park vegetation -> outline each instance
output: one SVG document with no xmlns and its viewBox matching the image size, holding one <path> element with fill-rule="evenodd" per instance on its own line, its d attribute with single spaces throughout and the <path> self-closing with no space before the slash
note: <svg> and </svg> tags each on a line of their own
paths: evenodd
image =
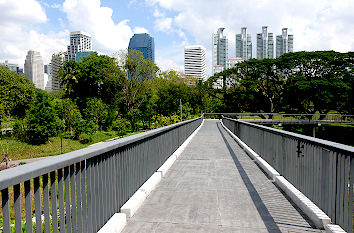
<svg viewBox="0 0 354 233">
<path fill-rule="evenodd" d="M 278 112 L 312 114 L 317 113 L 326 114 L 332 111 L 344 114 L 354 114 L 354 52 L 340 53 L 332 51 L 321 51 L 317 52 L 304 52 L 288 53 L 276 59 L 267 59 L 259 60 L 253 59 L 237 64 L 234 68 L 226 70 L 211 77 L 208 81 L 210 85 L 218 79 L 222 79 L 224 85 L 218 96 L 220 100 L 224 105 L 220 105 L 218 111 L 235 112 L 255 112 L 274 113 Z"/>
<path fill-rule="evenodd" d="M 288 53 L 276 59 L 250 60 L 238 64 L 233 68 L 214 75 L 204 82 L 193 80 L 173 70 L 163 72 L 149 60 L 144 60 L 140 52 L 133 50 L 118 52 L 113 58 L 105 55 L 90 54 L 80 62 L 66 61 L 60 71 L 61 91 L 47 93 L 36 88 L 27 78 L 0 66 L 0 120 L 4 129 L 9 122 L 13 129 L 12 138 L 31 144 L 45 144 L 53 137 L 59 136 L 73 140 L 90 141 L 97 132 L 115 132 L 119 137 L 129 132 L 152 129 L 199 116 L 204 112 L 251 112 L 270 113 L 280 112 L 293 113 L 317 113 L 326 114 L 331 111 L 346 114 L 354 114 L 354 53 L 340 53 L 332 51 Z M 215 88 L 215 82 L 222 78 L 222 86 Z M 180 116 L 180 100 L 182 104 L 182 120 Z"/>
</svg>

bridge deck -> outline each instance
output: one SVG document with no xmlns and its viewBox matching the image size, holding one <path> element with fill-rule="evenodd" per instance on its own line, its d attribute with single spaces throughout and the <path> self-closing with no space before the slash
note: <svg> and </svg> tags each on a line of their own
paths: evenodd
<svg viewBox="0 0 354 233">
<path fill-rule="evenodd" d="M 203 126 L 157 187 L 150 195 L 143 205 L 129 221 L 123 232 L 248 232 L 321 232 L 317 229 L 314 229 L 306 218 L 287 198 L 246 154 L 228 134 L 216 120 L 206 120 Z"/>
</svg>

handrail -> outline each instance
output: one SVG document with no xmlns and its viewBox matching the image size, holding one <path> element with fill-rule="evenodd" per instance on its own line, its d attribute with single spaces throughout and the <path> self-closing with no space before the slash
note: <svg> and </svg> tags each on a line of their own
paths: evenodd
<svg viewBox="0 0 354 233">
<path fill-rule="evenodd" d="M 16 232 L 22 231 L 23 220 L 22 215 L 22 209 L 25 208 L 26 218 L 26 231 L 29 233 L 33 232 L 32 216 L 34 208 L 36 218 L 35 222 L 37 232 L 42 232 L 42 224 L 47 232 L 58 233 L 58 227 L 65 229 L 69 232 L 97 232 L 108 220 L 114 213 L 118 212 L 121 207 L 131 196 L 166 160 L 188 137 L 202 123 L 203 115 L 195 119 L 185 121 L 120 139 L 107 142 L 83 149 L 52 157 L 39 161 L 6 170 L 0 172 L 0 188 L 2 196 L 3 232 L 8 233 L 12 232 L 13 228 L 10 218 L 10 213 L 12 209 L 10 205 L 10 195 L 13 195 Z M 25 196 L 25 206 L 21 200 L 21 194 Z M 35 205 L 33 209 L 33 200 Z"/>
<path fill-rule="evenodd" d="M 5 188 L 25 181 L 26 180 L 31 179 L 56 170 L 62 168 L 107 152 L 127 145 L 164 132 L 192 122 L 202 118 L 200 117 L 198 118 L 189 120 L 177 123 L 134 135 L 119 139 L 110 141 L 104 143 L 59 155 L 47 158 L 47 159 L 37 161 L 29 164 L 25 164 L 20 166 L 0 171 L 0 190 Z"/>
<path fill-rule="evenodd" d="M 354 156 L 354 147 L 339 143 L 322 139 L 312 137 L 300 134 L 287 131 L 273 128 L 257 124 L 256 124 L 241 120 L 237 120 L 230 118 L 224 117 L 223 115 L 223 118 L 234 121 L 241 121 L 242 123 L 243 124 L 248 125 L 255 128 L 261 129 L 268 132 L 274 133 L 280 135 L 285 135 L 289 137 L 299 139 L 304 142 L 310 142 L 321 146 L 329 149 L 333 149 L 337 151 L 348 153 L 350 156 Z"/>
<path fill-rule="evenodd" d="M 354 175 L 354 147 L 349 146 L 325 140 L 315 138 L 247 122 L 243 120 L 237 120 L 229 118 L 223 116 L 222 120 L 225 126 L 260 156 L 292 184 L 327 214 L 331 218 L 332 222 L 339 225 L 345 230 L 349 232 L 353 232 L 353 197 Z"/>
</svg>

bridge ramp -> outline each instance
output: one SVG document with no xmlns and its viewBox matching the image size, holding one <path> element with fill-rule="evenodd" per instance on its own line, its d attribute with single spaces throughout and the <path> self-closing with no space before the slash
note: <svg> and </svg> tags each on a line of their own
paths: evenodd
<svg viewBox="0 0 354 233">
<path fill-rule="evenodd" d="M 307 218 L 274 184 L 228 134 L 222 127 L 219 120 L 206 120 L 203 126 L 157 187 L 149 196 L 142 206 L 128 222 L 123 232 L 127 233 L 136 232 L 228 232 L 322 232 L 314 228 L 312 223 Z"/>
</svg>

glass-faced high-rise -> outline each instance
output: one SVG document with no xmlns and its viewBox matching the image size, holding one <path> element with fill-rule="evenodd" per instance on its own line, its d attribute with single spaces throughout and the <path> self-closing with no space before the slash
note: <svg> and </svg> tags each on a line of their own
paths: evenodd
<svg viewBox="0 0 354 233">
<path fill-rule="evenodd" d="M 247 34 L 247 29 L 246 27 L 242 27 L 241 30 L 241 34 L 236 34 L 236 57 L 240 57 L 244 60 L 248 60 L 248 59 L 252 58 L 252 45 L 251 34 Z"/>
<path fill-rule="evenodd" d="M 267 30 L 267 26 L 263 26 L 262 29 L 262 33 L 258 33 L 257 36 L 257 59 L 272 58 L 274 58 L 274 44 L 273 33 L 268 33 Z"/>
<path fill-rule="evenodd" d="M 144 59 L 149 59 L 153 62 L 155 63 L 155 55 L 154 38 L 149 35 L 150 34 L 144 33 L 140 33 L 142 34 L 134 34 L 134 35 L 130 40 L 129 44 L 128 49 L 134 49 L 139 51 L 143 53 Z"/>
<path fill-rule="evenodd" d="M 276 57 L 279 57 L 284 54 L 289 52 L 293 52 L 293 35 L 288 35 L 287 28 L 283 28 L 282 31 L 282 35 L 278 35 L 276 38 Z"/>
<path fill-rule="evenodd" d="M 228 57 L 228 39 L 223 34 L 223 32 L 225 28 L 219 28 L 217 32 L 217 33 L 212 35 L 212 57 L 213 75 L 215 72 L 214 67 L 220 65 L 222 65 L 225 70 L 226 68 L 226 61 Z"/>
</svg>

